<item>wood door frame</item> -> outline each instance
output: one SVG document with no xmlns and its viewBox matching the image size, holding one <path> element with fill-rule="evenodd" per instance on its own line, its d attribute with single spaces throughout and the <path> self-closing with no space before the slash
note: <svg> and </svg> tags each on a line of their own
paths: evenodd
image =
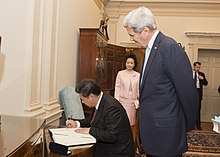
<svg viewBox="0 0 220 157">
<path fill-rule="evenodd" d="M 199 49 L 220 49 L 220 33 L 216 33 L 202 32 L 185 32 L 186 36 L 189 37 L 189 44 L 188 42 L 189 48 L 189 53 L 188 51 L 189 58 L 191 62 L 192 63 L 193 63 L 198 60 L 198 57 Z"/>
</svg>

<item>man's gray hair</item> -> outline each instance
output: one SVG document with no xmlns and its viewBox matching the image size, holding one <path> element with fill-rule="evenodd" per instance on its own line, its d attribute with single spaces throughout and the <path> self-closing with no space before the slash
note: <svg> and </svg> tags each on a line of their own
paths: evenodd
<svg viewBox="0 0 220 157">
<path fill-rule="evenodd" d="M 147 27 L 152 30 L 156 30 L 157 28 L 156 22 L 152 13 L 148 8 L 144 7 L 140 7 L 128 13 L 128 15 L 124 18 L 123 22 L 123 26 L 126 28 L 134 29 L 132 30 L 137 33 L 141 32 L 144 28 L 145 27 Z"/>
</svg>

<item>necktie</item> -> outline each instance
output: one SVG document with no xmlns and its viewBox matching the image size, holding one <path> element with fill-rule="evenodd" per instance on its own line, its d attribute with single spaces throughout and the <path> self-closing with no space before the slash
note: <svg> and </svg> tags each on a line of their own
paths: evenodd
<svg viewBox="0 0 220 157">
<path fill-rule="evenodd" d="M 144 63 L 143 65 L 142 72 L 141 83 L 142 85 L 142 81 L 144 74 L 147 63 L 150 53 L 150 49 L 151 48 L 147 47 L 145 53 Z"/>
<path fill-rule="evenodd" d="M 93 116 L 90 122 L 90 124 L 92 124 L 95 118 L 97 111 L 97 110 L 96 108 L 93 114 Z"/>
<path fill-rule="evenodd" d="M 197 88 L 197 72 L 195 72 L 194 79 L 195 85 Z"/>
</svg>

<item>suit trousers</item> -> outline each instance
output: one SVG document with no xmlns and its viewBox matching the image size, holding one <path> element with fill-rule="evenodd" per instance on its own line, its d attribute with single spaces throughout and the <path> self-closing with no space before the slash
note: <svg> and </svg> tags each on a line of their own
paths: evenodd
<svg viewBox="0 0 220 157">
<path fill-rule="evenodd" d="M 202 100 L 200 95 L 199 97 L 199 106 L 197 115 L 196 120 L 196 128 L 201 128 L 201 113 L 200 115 L 201 109 L 201 102 Z M 200 93 L 200 89 L 198 88 L 197 87 L 198 93 Z"/>
</svg>

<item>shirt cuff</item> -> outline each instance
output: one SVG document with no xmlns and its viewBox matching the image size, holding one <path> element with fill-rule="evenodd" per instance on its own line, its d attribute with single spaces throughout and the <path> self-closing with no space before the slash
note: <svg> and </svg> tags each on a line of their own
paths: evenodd
<svg viewBox="0 0 220 157">
<path fill-rule="evenodd" d="M 77 128 L 81 127 L 80 126 L 80 122 L 78 121 L 76 121 L 77 125 Z"/>
</svg>

